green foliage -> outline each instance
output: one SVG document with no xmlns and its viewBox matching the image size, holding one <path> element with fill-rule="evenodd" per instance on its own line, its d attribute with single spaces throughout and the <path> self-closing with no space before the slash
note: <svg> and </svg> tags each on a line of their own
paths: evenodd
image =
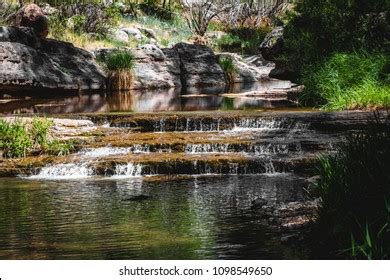
<svg viewBox="0 0 390 280">
<path fill-rule="evenodd" d="M 49 130 L 53 125 L 53 121 L 43 118 L 34 118 L 30 125 L 19 120 L 17 120 L 10 122 L 4 120 L 0 120 L 0 148 L 3 152 L 3 157 L 12 158 L 24 157 L 28 155 L 33 151 L 38 151 L 49 154 L 56 155 L 66 155 L 75 149 L 74 143 L 70 141 L 49 140 Z"/>
<path fill-rule="evenodd" d="M 332 109 L 347 109 L 377 107 L 385 107 L 390 105 L 390 85 L 389 56 L 382 54 L 354 53 L 350 54 L 344 53 L 336 53 L 329 58 L 314 65 L 310 65 L 302 71 L 302 77 L 300 82 L 304 84 L 306 88 L 304 94 L 301 98 L 301 102 L 307 104 L 320 103 L 325 104 L 323 108 Z"/>
<path fill-rule="evenodd" d="M 264 39 L 266 35 L 270 30 L 269 28 L 256 28 L 241 27 L 237 28 L 229 29 L 227 35 L 224 35 L 220 38 L 216 40 L 216 45 L 217 49 L 221 51 L 236 52 L 241 52 L 245 54 L 254 54 L 258 52 L 259 46 Z"/>
<path fill-rule="evenodd" d="M 326 1 L 310 0 L 301 0 L 297 2 L 294 14 L 290 14 L 284 37 L 285 43 L 285 57 L 286 61 L 291 68 L 299 73 L 304 66 L 321 60 L 332 53 L 337 52 L 348 52 L 357 49 L 365 49 L 381 51 L 389 50 L 390 45 L 389 40 L 390 32 L 389 15 L 385 13 L 390 10 L 390 1 L 386 0 L 377 0 L 373 1 L 361 0 L 346 1 L 344 0 L 330 0 Z"/>
<path fill-rule="evenodd" d="M 35 145 L 39 145 L 43 148 L 47 147 L 48 143 L 48 136 L 49 130 L 53 125 L 53 121 L 45 118 L 34 118 L 32 122 L 31 133 L 32 140 Z"/>
<path fill-rule="evenodd" d="M 386 120 L 380 119 L 371 122 L 368 129 L 351 134 L 344 143 L 339 145 L 337 152 L 330 156 L 321 158 L 319 168 L 320 178 L 317 184 L 317 189 L 322 200 L 322 206 L 319 211 L 319 218 L 314 234 L 314 242 L 317 249 L 316 253 L 323 257 L 386 259 L 390 257 L 390 158 L 390 119 L 388 115 Z"/>
<path fill-rule="evenodd" d="M 106 66 L 108 70 L 113 70 L 111 71 L 120 70 L 132 70 L 134 67 L 134 56 L 128 51 L 117 51 L 108 55 L 105 61 Z"/>
<path fill-rule="evenodd" d="M 3 150 L 3 156 L 11 158 L 16 157 L 22 157 L 26 155 L 28 151 L 32 146 L 32 142 L 30 136 L 25 127 L 25 124 L 18 120 L 12 123 L 4 121 L 5 120 L 0 120 L 0 150 Z"/>
<path fill-rule="evenodd" d="M 54 140 L 50 142 L 49 142 L 45 150 L 46 153 L 49 154 L 57 156 L 62 156 L 70 154 L 75 148 L 75 146 L 73 142 L 71 141 L 64 141 Z"/>
<path fill-rule="evenodd" d="M 231 57 L 222 57 L 221 59 L 220 57 L 219 63 L 224 72 L 230 75 L 231 75 L 237 72 L 236 71 L 233 61 Z"/>
</svg>

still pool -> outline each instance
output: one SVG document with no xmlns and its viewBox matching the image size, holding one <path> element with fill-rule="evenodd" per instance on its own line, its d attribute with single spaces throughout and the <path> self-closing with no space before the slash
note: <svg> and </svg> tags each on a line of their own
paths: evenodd
<svg viewBox="0 0 390 280">
<path fill-rule="evenodd" d="M 291 174 L 273 174 L 275 175 L 160 177 L 129 178 L 120 180 L 108 179 L 50 181 L 15 178 L 0 178 L 0 259 L 287 259 L 303 257 L 300 253 L 280 243 L 280 235 L 276 229 L 269 226 L 259 212 L 251 204 L 257 198 L 263 198 L 273 202 L 299 201 L 304 198 L 304 180 Z"/>
</svg>

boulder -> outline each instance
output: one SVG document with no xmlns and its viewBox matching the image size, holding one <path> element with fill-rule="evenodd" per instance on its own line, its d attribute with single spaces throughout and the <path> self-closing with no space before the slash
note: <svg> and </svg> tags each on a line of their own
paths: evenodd
<svg viewBox="0 0 390 280">
<path fill-rule="evenodd" d="M 152 39 L 157 40 L 157 36 L 156 32 L 152 29 L 147 28 L 143 27 L 138 27 L 139 30 L 147 37 Z"/>
<path fill-rule="evenodd" d="M 232 76 L 232 83 L 250 83 L 257 82 L 262 80 L 269 79 L 269 73 L 273 70 L 275 65 L 262 59 L 261 55 L 245 57 L 238 54 L 232 53 L 222 53 L 218 55 L 218 59 L 230 58 L 234 64 L 235 72 Z"/>
<path fill-rule="evenodd" d="M 178 53 L 181 63 L 181 71 L 182 83 L 184 87 L 213 86 L 222 86 L 226 85 L 225 76 L 224 72 L 219 64 L 217 57 L 209 47 L 201 45 L 192 45 L 184 43 L 180 43 L 175 45 L 173 49 Z"/>
<path fill-rule="evenodd" d="M 45 89 L 84 90 L 101 89 L 105 88 L 105 78 L 104 74 L 94 60 L 92 54 L 84 50 L 74 47 L 72 44 L 55 40 L 44 40 L 36 36 L 32 28 L 0 27 L 0 91 L 10 91 L 14 90 L 23 92 L 27 89 L 41 91 Z"/>
<path fill-rule="evenodd" d="M 43 39 L 47 37 L 49 31 L 48 26 L 48 21 L 42 10 L 38 5 L 34 4 L 28 4 L 20 9 L 16 14 L 14 24 L 17 27 L 21 27 L 21 26 L 33 28 L 39 37 Z"/>
<path fill-rule="evenodd" d="M 126 43 L 128 42 L 129 38 L 128 34 L 126 32 L 122 30 L 116 30 L 110 34 L 110 38 L 116 41 Z"/>
<path fill-rule="evenodd" d="M 142 89 L 165 88 L 180 87 L 182 86 L 181 81 L 180 60 L 176 51 L 172 49 L 159 49 L 155 46 L 152 48 L 139 48 L 132 51 L 135 57 L 136 61 L 134 69 L 134 79 L 132 89 Z"/>
<path fill-rule="evenodd" d="M 121 32 L 125 32 L 129 38 L 132 38 L 138 41 L 140 41 L 143 37 L 143 36 L 140 30 L 136 28 L 132 28 L 129 27 L 125 28 L 121 28 L 120 30 Z"/>
</svg>

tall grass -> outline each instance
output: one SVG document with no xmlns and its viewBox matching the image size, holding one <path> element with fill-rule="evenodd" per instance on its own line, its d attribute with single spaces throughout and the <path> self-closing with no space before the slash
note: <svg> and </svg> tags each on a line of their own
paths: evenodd
<svg viewBox="0 0 390 280">
<path fill-rule="evenodd" d="M 234 64 L 233 59 L 230 57 L 222 57 L 219 59 L 219 63 L 226 76 L 228 82 L 231 83 L 234 81 L 234 75 L 237 71 Z"/>
<path fill-rule="evenodd" d="M 314 238 L 317 257 L 334 258 L 383 259 L 390 259 L 390 129 L 390 117 L 383 121 L 378 119 L 369 123 L 368 129 L 351 134 L 345 143 L 341 144 L 334 155 L 321 158 L 319 168 L 320 178 L 316 189 L 322 200 L 322 205 L 319 211 L 319 217 L 317 226 L 314 232 Z"/>
<path fill-rule="evenodd" d="M 112 53 L 107 56 L 104 62 L 108 71 L 108 89 L 113 91 L 120 90 L 127 90 L 131 89 L 133 78 L 132 69 L 134 68 L 135 64 L 134 56 L 129 51 L 119 50 Z"/>
<path fill-rule="evenodd" d="M 301 99 L 302 103 L 313 103 L 322 104 L 325 109 L 347 109 L 370 108 L 382 108 L 390 105 L 390 70 L 389 55 L 381 54 L 371 54 L 362 52 L 360 53 L 337 53 L 322 62 L 315 65 L 311 65 L 304 70 L 301 81 L 306 87 L 305 92 Z"/>
</svg>

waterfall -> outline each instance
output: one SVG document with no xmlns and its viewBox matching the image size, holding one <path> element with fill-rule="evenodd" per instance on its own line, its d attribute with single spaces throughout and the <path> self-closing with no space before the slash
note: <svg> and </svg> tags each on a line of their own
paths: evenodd
<svg viewBox="0 0 390 280">
<path fill-rule="evenodd" d="M 42 168 L 37 175 L 30 176 L 30 178 L 35 179 L 75 179 L 86 178 L 94 175 L 94 170 L 85 163 L 80 164 L 72 163 L 67 163 L 69 164 L 64 164 L 50 165 Z"/>
<path fill-rule="evenodd" d="M 116 165 L 114 173 L 115 174 L 111 177 L 114 178 L 133 177 L 139 177 L 143 175 L 143 167 L 141 164 L 127 163 L 128 164 L 120 165 Z"/>
</svg>

